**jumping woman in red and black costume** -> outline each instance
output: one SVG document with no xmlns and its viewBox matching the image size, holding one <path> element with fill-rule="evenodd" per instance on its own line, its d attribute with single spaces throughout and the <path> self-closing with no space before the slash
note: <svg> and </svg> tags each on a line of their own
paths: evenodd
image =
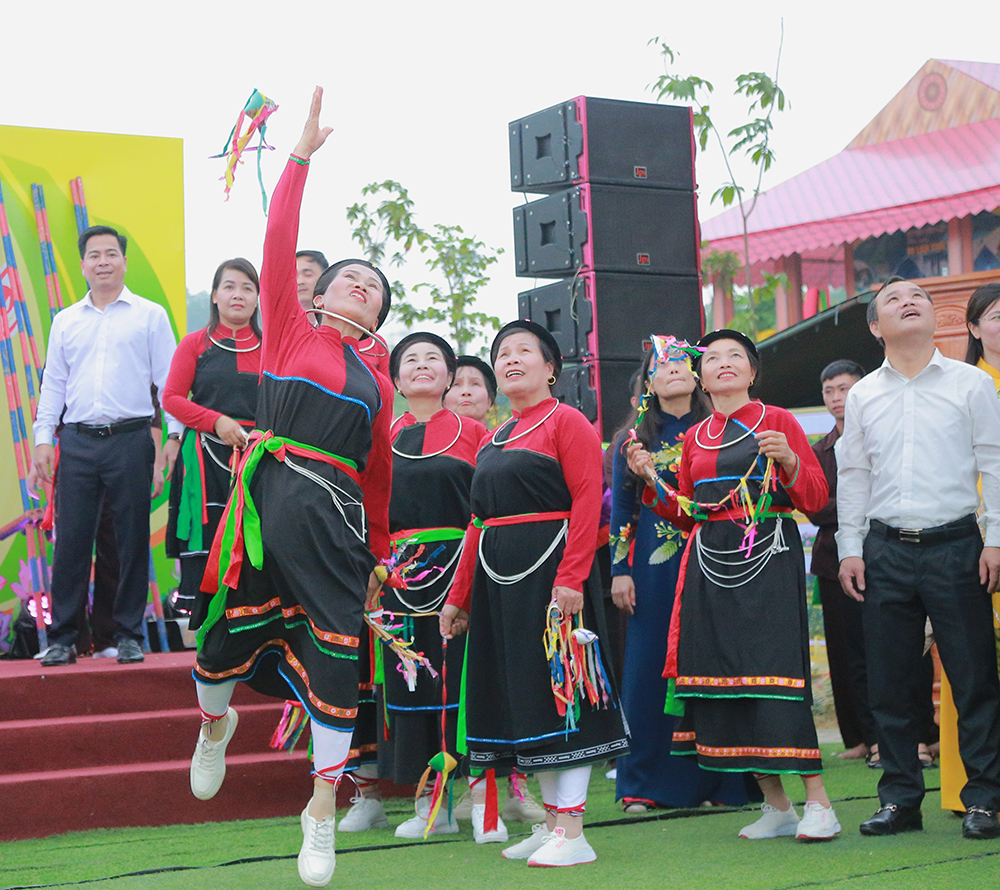
<svg viewBox="0 0 1000 890">
<path fill-rule="evenodd" d="M 713 404 L 714 413 L 686 433 L 676 491 L 656 484 L 652 457 L 637 443 L 629 446 L 629 467 L 648 483 L 642 502 L 680 528 L 692 532 L 681 563 L 671 619 L 665 673 L 675 690 L 668 694 L 668 713 L 684 712 L 674 731 L 672 753 L 692 756 L 703 769 L 731 772 L 753 772 L 765 797 L 761 819 L 741 829 L 740 838 L 756 839 L 795 836 L 803 840 L 829 840 L 842 830 L 822 783 L 822 764 L 812 715 L 804 559 L 793 511 L 813 512 L 826 504 L 829 486 L 800 425 L 788 411 L 753 400 L 749 394 L 761 367 L 754 342 L 738 331 L 721 329 L 704 336 L 697 346 L 703 351 L 696 368 Z M 781 774 L 801 775 L 807 800 L 801 820 L 783 789 Z M 682 509 L 677 495 L 690 500 L 690 514 Z"/>
<path fill-rule="evenodd" d="M 485 438 L 478 455 L 471 493 L 474 521 L 469 527 L 459 570 L 440 622 L 445 637 L 469 627 L 465 704 L 469 763 L 476 770 L 510 766 L 539 777 L 547 823 L 525 840 L 503 851 L 506 859 L 527 859 L 530 866 L 568 866 L 594 861 L 596 856 L 581 832 L 591 765 L 627 753 L 628 744 L 615 694 L 604 670 L 604 692 L 560 711 L 554 689 L 546 643 L 554 615 L 569 621 L 582 613 L 583 628 L 576 644 L 593 646 L 604 630 L 601 586 L 594 567 L 602 493 L 602 454 L 598 435 L 580 412 L 555 400 L 550 391 L 561 369 L 561 356 L 553 336 L 539 324 L 519 320 L 503 327 L 492 345 L 491 356 L 500 389 L 510 400 L 515 416 Z"/>
<path fill-rule="evenodd" d="M 390 288 L 383 274 L 363 260 L 342 260 L 325 271 L 316 284 L 316 305 L 323 322 L 314 329 L 297 298 L 295 255 L 299 210 L 311 154 L 321 147 L 332 129 L 318 126 L 323 91 L 317 87 L 303 134 L 273 194 L 264 247 L 261 296 L 264 329 L 256 425 L 242 459 L 232 494 L 214 542 L 202 589 L 211 594 L 201 629 L 195 678 L 204 721 L 190 771 L 194 796 L 207 800 L 216 793 L 225 775 L 224 752 L 238 721 L 228 704 L 235 680 L 243 680 L 259 691 L 280 698 L 296 697 L 311 717 L 315 778 L 313 795 L 301 817 L 304 839 L 298 862 L 300 878 L 311 886 L 325 886 L 334 873 L 334 787 L 348 759 L 358 700 L 359 668 L 357 654 L 366 605 L 374 604 L 389 555 L 388 517 L 391 471 L 390 433 L 392 385 L 358 356 L 359 345 L 384 321 L 390 306 Z"/>
<path fill-rule="evenodd" d="M 234 449 L 242 449 L 254 424 L 260 368 L 261 332 L 257 312 L 260 280 L 252 264 L 241 257 L 223 262 L 216 271 L 211 291 L 210 320 L 206 328 L 183 337 L 174 354 L 162 399 L 165 410 L 186 426 L 172 479 L 166 535 L 167 556 L 180 559 L 180 584 L 174 604 L 180 612 L 190 613 L 196 601 L 217 526 L 229 495 Z M 196 627 L 205 616 L 191 616 Z"/>
</svg>

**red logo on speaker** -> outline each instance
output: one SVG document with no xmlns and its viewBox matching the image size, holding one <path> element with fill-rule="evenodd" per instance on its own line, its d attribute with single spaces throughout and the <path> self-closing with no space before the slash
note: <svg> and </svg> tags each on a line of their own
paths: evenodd
<svg viewBox="0 0 1000 890">
<path fill-rule="evenodd" d="M 637 253 L 637 264 L 641 266 L 650 266 L 650 255 L 647 253 Z"/>
<path fill-rule="evenodd" d="M 647 168 L 644 166 L 634 166 L 634 178 L 639 179 L 647 179 Z"/>
</svg>

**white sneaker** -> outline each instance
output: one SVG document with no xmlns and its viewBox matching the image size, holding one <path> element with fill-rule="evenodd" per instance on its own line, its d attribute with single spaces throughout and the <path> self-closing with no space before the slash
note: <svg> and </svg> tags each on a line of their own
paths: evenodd
<svg viewBox="0 0 1000 890">
<path fill-rule="evenodd" d="M 522 787 L 523 800 L 519 799 L 511 788 L 503 806 L 502 818 L 506 821 L 532 824 L 545 821 L 545 810 L 529 792 Z"/>
<path fill-rule="evenodd" d="M 351 807 L 339 822 L 337 829 L 342 832 L 358 832 L 376 828 L 388 828 L 389 824 L 382 800 L 378 798 L 367 798 L 359 794 L 351 798 Z"/>
<path fill-rule="evenodd" d="M 471 815 L 474 837 L 476 844 L 493 843 L 506 843 L 508 839 L 508 832 L 502 819 L 498 817 L 496 830 L 490 831 L 485 831 L 485 804 L 473 805 Z"/>
<path fill-rule="evenodd" d="M 749 839 L 764 839 L 795 835 L 799 819 L 794 807 L 790 805 L 788 811 L 781 811 L 765 802 L 761 807 L 762 815 L 757 821 L 743 828 L 739 833 L 739 837 Z"/>
<path fill-rule="evenodd" d="M 832 807 L 828 808 L 817 802 L 808 802 L 805 806 L 802 819 L 798 823 L 795 833 L 796 838 L 800 840 L 831 840 L 841 832 L 841 826 Z"/>
<path fill-rule="evenodd" d="M 472 812 L 473 802 L 471 789 L 468 789 L 459 800 L 458 803 L 453 806 L 452 811 L 453 818 L 457 819 L 468 820 L 472 818 Z"/>
<path fill-rule="evenodd" d="M 583 834 L 573 839 L 566 839 L 563 828 L 555 828 L 549 838 L 528 860 L 528 867 L 557 867 L 578 865 L 596 861 L 596 853 L 586 840 Z"/>
<path fill-rule="evenodd" d="M 116 659 L 118 655 L 118 649 L 114 646 L 110 646 L 98 651 L 96 649 L 92 654 L 92 658 L 99 659 L 103 658 L 108 659 Z"/>
<path fill-rule="evenodd" d="M 309 816 L 308 805 L 302 813 L 300 821 L 303 833 L 303 842 L 298 857 L 298 871 L 302 881 L 312 887 L 324 887 L 331 881 L 335 868 L 335 843 L 334 816 L 326 816 L 321 821 Z"/>
<path fill-rule="evenodd" d="M 222 740 L 212 742 L 207 735 L 208 725 L 202 726 L 190 768 L 190 785 L 193 795 L 200 800 L 208 800 L 214 797 L 223 783 L 226 772 L 225 755 L 226 749 L 238 726 L 238 713 L 230 706 L 225 717 L 226 723 L 226 731 Z"/>
<path fill-rule="evenodd" d="M 424 795 L 415 805 L 416 815 L 400 824 L 395 831 L 395 836 L 399 838 L 416 839 L 423 838 L 427 826 L 430 807 L 430 798 Z M 446 805 L 442 805 L 435 820 L 432 833 L 437 834 L 451 834 L 459 832 L 459 826 L 453 815 L 449 820 Z"/>
<path fill-rule="evenodd" d="M 552 836 L 548 833 L 546 823 L 532 825 L 532 835 L 503 850 L 501 855 L 507 859 L 515 860 L 528 859 Z"/>
<path fill-rule="evenodd" d="M 617 778 L 617 768 L 615 767 L 608 770 L 605 774 L 605 778 L 614 782 Z"/>
</svg>

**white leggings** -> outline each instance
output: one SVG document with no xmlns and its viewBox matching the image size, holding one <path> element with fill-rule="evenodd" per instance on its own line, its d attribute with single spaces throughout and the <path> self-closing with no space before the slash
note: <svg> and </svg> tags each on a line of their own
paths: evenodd
<svg viewBox="0 0 1000 890">
<path fill-rule="evenodd" d="M 314 772 L 324 778 L 330 779 L 338 777 L 342 773 L 349 756 L 352 731 L 341 731 L 330 728 L 311 720 L 313 748 Z M 237 680 L 231 680 L 218 684 L 196 683 L 199 706 L 206 721 L 221 719 L 226 714 Z"/>
<path fill-rule="evenodd" d="M 550 814 L 561 813 L 582 816 L 584 809 L 592 767 L 588 765 L 564 770 L 540 771 L 535 774 L 541 788 L 543 805 Z"/>
</svg>

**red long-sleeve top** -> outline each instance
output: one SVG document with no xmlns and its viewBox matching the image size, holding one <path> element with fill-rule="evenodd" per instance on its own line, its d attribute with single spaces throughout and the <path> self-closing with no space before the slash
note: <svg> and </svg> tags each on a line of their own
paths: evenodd
<svg viewBox="0 0 1000 890">
<path fill-rule="evenodd" d="M 165 410 L 187 427 L 202 432 L 213 432 L 215 423 L 223 413 L 195 403 L 189 397 L 194 384 L 198 360 L 209 345 L 205 330 L 199 330 L 186 335 L 179 343 L 172 360 L 162 399 Z M 237 373 L 260 374 L 261 353 L 258 349 L 235 352 Z M 233 332 L 226 326 L 219 323 L 212 335 L 218 341 L 233 338 Z M 256 339 L 249 327 L 240 332 L 240 342 Z"/>
<path fill-rule="evenodd" d="M 298 300 L 295 253 L 298 237 L 299 215 L 308 168 L 290 159 L 271 199 L 260 278 L 261 284 L 260 300 L 263 332 L 261 371 L 281 377 L 301 377 L 335 393 L 343 393 L 346 377 L 345 351 L 352 350 L 359 355 L 360 342 L 328 325 L 312 326 Z M 388 558 L 390 554 L 388 511 L 391 487 L 392 458 L 389 435 L 394 392 L 390 381 L 381 371 L 378 361 L 368 360 L 380 392 L 382 406 L 372 420 L 372 445 L 360 477 L 369 528 L 369 547 L 378 559 Z"/>
<path fill-rule="evenodd" d="M 504 450 L 523 449 L 554 458 L 558 463 L 572 499 L 566 542 L 553 585 L 581 591 L 591 569 L 596 549 L 603 491 L 602 448 L 597 432 L 580 412 L 561 403 L 545 422 L 522 437 L 503 445 Z M 478 557 L 480 528 L 470 522 L 467 530 L 464 549 L 447 602 L 468 612 L 471 599 L 472 583 Z M 521 412 L 514 411 L 516 423 L 509 433 L 509 439 L 518 436 L 519 429 L 528 429 L 553 409 L 554 399 L 550 398 Z M 487 433 L 479 449 L 500 447 L 492 444 L 493 433 Z M 475 509 L 475 479 L 473 485 L 473 509 Z"/>
<path fill-rule="evenodd" d="M 791 476 L 779 467 L 778 480 L 795 508 L 805 513 L 814 512 L 826 505 L 829 495 L 829 488 L 824 474 L 802 428 L 794 416 L 784 409 L 769 405 L 764 407 L 764 417 L 753 432 L 757 433 L 771 430 L 785 434 L 790 448 L 799 458 L 799 467 Z M 695 498 L 695 488 L 700 482 L 718 479 L 720 475 L 717 466 L 722 449 L 704 448 L 699 442 L 708 442 L 707 430 L 719 430 L 730 420 L 735 421 L 747 429 L 752 428 L 760 416 L 761 402 L 753 401 L 734 412 L 729 418 L 717 412 L 687 433 L 685 437 L 678 479 L 679 492 L 686 497 Z M 651 507 L 657 514 L 682 530 L 690 531 L 697 521 L 679 509 L 675 500 L 658 499 L 655 493 L 647 486 L 643 493 L 643 503 Z"/>
</svg>

